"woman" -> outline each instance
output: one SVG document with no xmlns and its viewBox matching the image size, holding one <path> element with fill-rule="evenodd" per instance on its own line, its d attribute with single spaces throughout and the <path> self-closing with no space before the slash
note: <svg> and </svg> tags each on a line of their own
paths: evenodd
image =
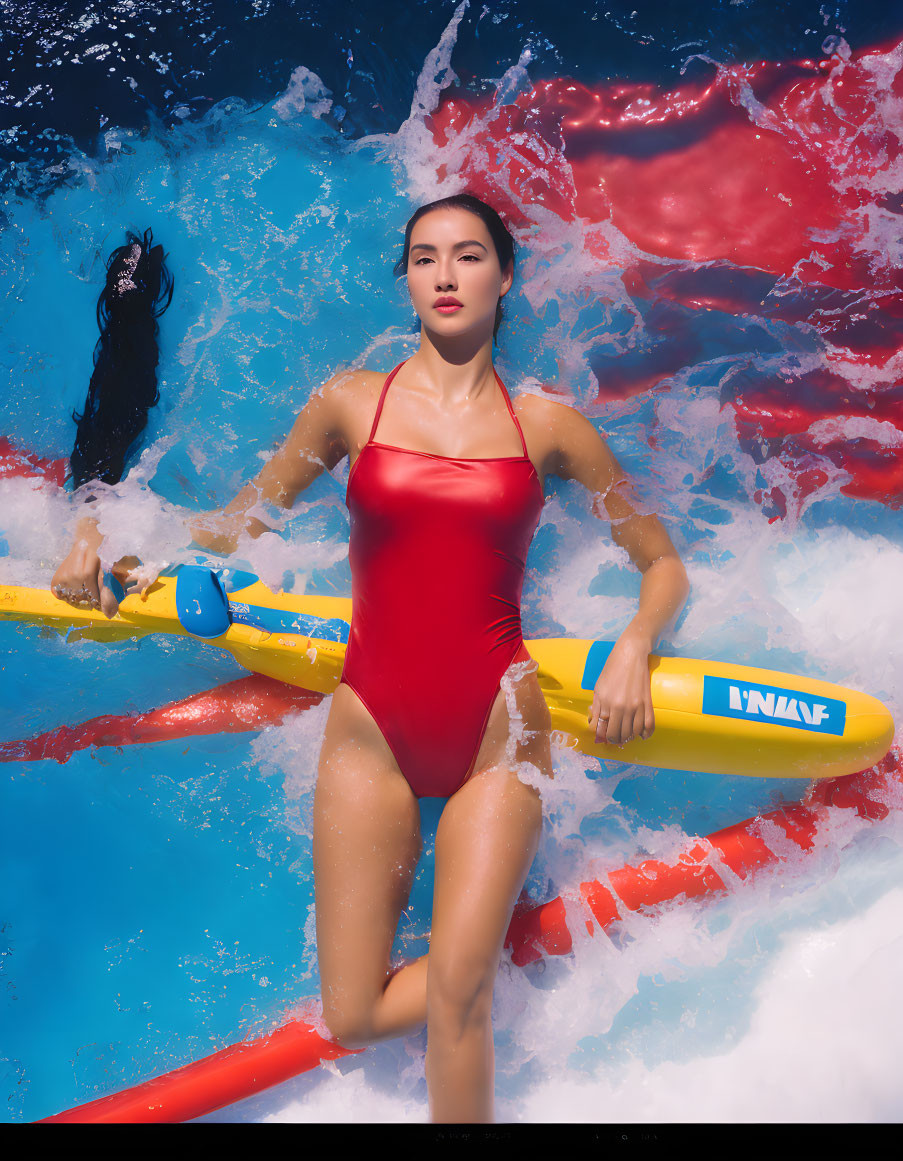
<svg viewBox="0 0 903 1161">
<path fill-rule="evenodd" d="M 388 376 L 368 370 L 337 375 L 309 399 L 283 446 L 228 506 L 190 521 L 195 540 L 209 550 L 232 552 L 242 532 L 257 536 L 267 529 L 250 511 L 261 499 L 289 509 L 302 489 L 348 454 L 353 620 L 341 683 L 332 696 L 315 789 L 313 846 L 317 935 L 324 1019 L 337 1041 L 352 1048 L 428 1027 L 426 1074 L 434 1122 L 485 1122 L 493 1119 L 492 993 L 506 930 L 539 842 L 542 815 L 538 784 L 552 776 L 549 713 L 520 632 L 520 597 L 526 554 L 541 511 L 547 474 L 580 480 L 611 518 L 614 537 L 643 572 L 639 610 L 616 644 L 594 690 L 590 718 L 599 739 L 619 745 L 654 728 L 647 658 L 661 632 L 676 616 L 689 593 L 685 570 L 657 517 L 640 515 L 615 489 L 624 475 L 596 430 L 578 411 L 540 396 L 522 395 L 512 404 L 492 365 L 492 345 L 514 274 L 513 240 L 495 211 L 471 195 L 458 195 L 421 207 L 408 223 L 401 263 L 421 326 L 420 348 Z M 390 951 L 421 848 L 417 797 L 448 795 L 436 834 L 434 899 L 429 953 L 392 971 Z"/>
</svg>

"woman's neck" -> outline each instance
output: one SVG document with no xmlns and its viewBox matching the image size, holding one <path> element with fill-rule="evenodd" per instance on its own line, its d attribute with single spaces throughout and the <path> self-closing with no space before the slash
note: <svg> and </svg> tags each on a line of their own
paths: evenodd
<svg viewBox="0 0 903 1161">
<path fill-rule="evenodd" d="M 442 338 L 440 347 L 426 329 L 422 327 L 420 348 L 408 361 L 406 373 L 437 397 L 444 406 L 475 402 L 485 391 L 493 389 L 495 380 L 492 358 L 492 342 L 490 338 L 477 345 L 467 335 L 453 340 Z"/>
</svg>

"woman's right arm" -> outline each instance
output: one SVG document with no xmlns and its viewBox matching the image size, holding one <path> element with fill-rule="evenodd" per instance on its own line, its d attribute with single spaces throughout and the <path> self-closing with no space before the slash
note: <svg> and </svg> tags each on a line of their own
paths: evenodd
<svg viewBox="0 0 903 1161">
<path fill-rule="evenodd" d="M 347 452 L 345 416 L 349 413 L 349 390 L 360 373 L 346 372 L 336 375 L 315 392 L 299 414 L 287 438 L 261 470 L 225 507 L 187 517 L 185 523 L 197 545 L 225 556 L 234 552 L 241 536 L 246 533 L 255 538 L 271 529 L 251 512 L 262 501 L 290 510 L 297 496 L 326 469 L 331 470 Z M 55 574 L 50 585 L 56 596 L 75 605 L 85 603 L 111 617 L 119 610 L 115 595 L 103 582 L 103 568 L 97 555 L 103 538 L 94 519 L 85 515 L 78 521 L 74 546 Z M 118 561 L 111 570 L 129 595 L 150 584 L 145 577 L 142 587 L 138 557 L 128 556 Z"/>
<path fill-rule="evenodd" d="M 225 507 L 195 516 L 186 521 L 197 544 L 212 551 L 229 554 L 235 551 L 240 536 L 245 533 L 256 539 L 270 528 L 250 512 L 262 501 L 289 510 L 298 496 L 326 469 L 331 470 L 347 452 L 345 415 L 348 407 L 348 389 L 356 373 L 346 372 L 334 377 L 312 396 L 298 416 L 287 438 L 261 470 Z"/>
</svg>

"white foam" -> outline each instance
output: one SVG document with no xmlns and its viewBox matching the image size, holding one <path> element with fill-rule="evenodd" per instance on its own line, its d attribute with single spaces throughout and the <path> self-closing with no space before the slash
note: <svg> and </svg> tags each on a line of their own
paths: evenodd
<svg viewBox="0 0 903 1161">
<path fill-rule="evenodd" d="M 903 890 L 894 889 L 856 918 L 791 933 L 757 986 L 749 1027 L 725 1030 L 733 1045 L 713 1055 L 649 1066 L 637 1059 L 611 1076 L 602 1074 L 585 1081 L 570 1073 L 543 1081 L 525 1092 L 516 1116 L 525 1121 L 645 1123 L 692 1122 L 874 1122 L 903 1120 L 903 1102 L 899 1082 L 899 1045 L 903 1030 L 903 1009 L 898 1001 L 899 980 L 903 969 Z"/>
</svg>

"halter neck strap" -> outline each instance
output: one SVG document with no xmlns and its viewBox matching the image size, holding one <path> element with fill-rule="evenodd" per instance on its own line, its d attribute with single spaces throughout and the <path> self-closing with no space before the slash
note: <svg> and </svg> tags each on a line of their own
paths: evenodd
<svg viewBox="0 0 903 1161">
<path fill-rule="evenodd" d="M 406 359 L 397 365 L 387 376 L 382 389 L 367 443 L 373 442 L 384 403 L 387 391 L 397 373 L 408 360 Z M 528 457 L 526 445 L 522 429 L 515 413 L 507 390 L 497 371 L 493 368 L 496 379 L 501 389 L 506 405 L 520 437 L 524 458 Z"/>
</svg>

